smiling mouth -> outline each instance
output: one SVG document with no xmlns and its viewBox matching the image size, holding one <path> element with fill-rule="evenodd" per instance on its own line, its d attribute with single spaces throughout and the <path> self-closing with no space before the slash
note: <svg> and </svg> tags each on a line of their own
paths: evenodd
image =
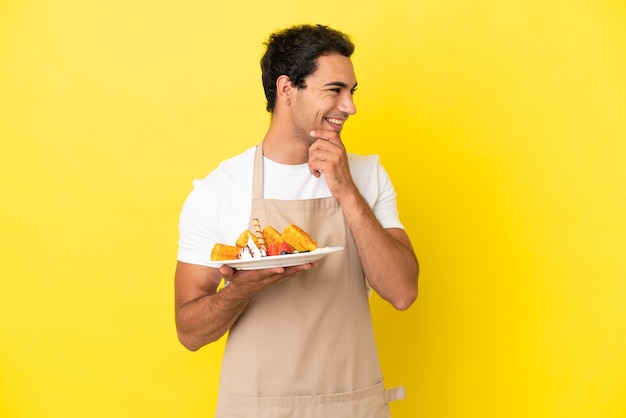
<svg viewBox="0 0 626 418">
<path fill-rule="evenodd" d="M 344 124 L 345 120 L 344 119 L 340 119 L 329 117 L 325 119 L 331 123 L 336 125 L 340 125 L 340 126 Z"/>
</svg>

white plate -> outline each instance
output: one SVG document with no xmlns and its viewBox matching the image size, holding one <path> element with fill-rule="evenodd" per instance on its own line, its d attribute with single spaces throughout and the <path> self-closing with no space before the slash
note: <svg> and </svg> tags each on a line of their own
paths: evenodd
<svg viewBox="0 0 626 418">
<path fill-rule="evenodd" d="M 212 262 L 211 267 L 218 267 L 222 265 L 226 265 L 233 268 L 243 270 L 252 270 L 270 268 L 294 266 L 308 263 L 319 260 L 329 254 L 343 250 L 343 247 L 325 247 L 323 248 L 318 248 L 313 251 L 294 254 L 289 254 L 273 256 L 267 256 L 262 258 L 250 260 L 226 260 L 216 263 Z"/>
</svg>

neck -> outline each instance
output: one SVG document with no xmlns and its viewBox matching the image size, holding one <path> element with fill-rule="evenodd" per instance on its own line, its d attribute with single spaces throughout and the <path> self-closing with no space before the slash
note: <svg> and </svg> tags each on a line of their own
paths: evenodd
<svg viewBox="0 0 626 418">
<path fill-rule="evenodd" d="M 294 134 L 292 130 L 283 129 L 272 123 L 264 139 L 263 146 L 263 152 L 264 156 L 275 162 L 282 164 L 293 165 L 307 163 L 309 156 L 308 150 L 311 144 L 307 139 Z"/>
</svg>

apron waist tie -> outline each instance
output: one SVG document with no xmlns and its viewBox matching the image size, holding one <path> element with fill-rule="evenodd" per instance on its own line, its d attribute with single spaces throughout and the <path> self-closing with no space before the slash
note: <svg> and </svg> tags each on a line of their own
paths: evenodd
<svg viewBox="0 0 626 418">
<path fill-rule="evenodd" d="M 386 390 L 384 395 L 385 397 L 385 403 L 387 403 L 398 400 L 402 400 L 405 399 L 406 395 L 405 387 L 404 386 L 400 386 L 400 387 L 393 388 Z"/>
</svg>

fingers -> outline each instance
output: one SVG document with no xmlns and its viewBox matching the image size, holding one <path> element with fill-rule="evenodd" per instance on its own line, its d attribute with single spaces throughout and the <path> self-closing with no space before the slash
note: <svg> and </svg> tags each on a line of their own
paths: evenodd
<svg viewBox="0 0 626 418">
<path fill-rule="evenodd" d="M 246 283 L 263 287 L 289 279 L 304 271 L 309 270 L 317 266 L 317 262 L 314 262 L 295 266 L 270 268 L 254 270 L 235 270 L 226 266 L 222 266 L 219 271 L 224 275 L 224 279 L 242 284 Z"/>
<path fill-rule="evenodd" d="M 337 132 L 322 130 L 314 130 L 310 132 L 312 137 L 317 139 L 309 148 L 309 168 L 312 175 L 319 178 L 321 174 L 330 169 L 332 169 L 333 164 L 337 163 L 338 159 L 344 152 L 343 144 Z"/>
<path fill-rule="evenodd" d="M 227 280 L 228 280 L 234 275 L 235 271 L 234 269 L 228 266 L 224 265 L 220 266 L 219 270 L 222 275 L 223 278 Z"/>
<path fill-rule="evenodd" d="M 312 130 L 309 135 L 313 138 L 324 140 L 334 144 L 343 148 L 343 144 L 338 132 L 327 130 Z"/>
</svg>

